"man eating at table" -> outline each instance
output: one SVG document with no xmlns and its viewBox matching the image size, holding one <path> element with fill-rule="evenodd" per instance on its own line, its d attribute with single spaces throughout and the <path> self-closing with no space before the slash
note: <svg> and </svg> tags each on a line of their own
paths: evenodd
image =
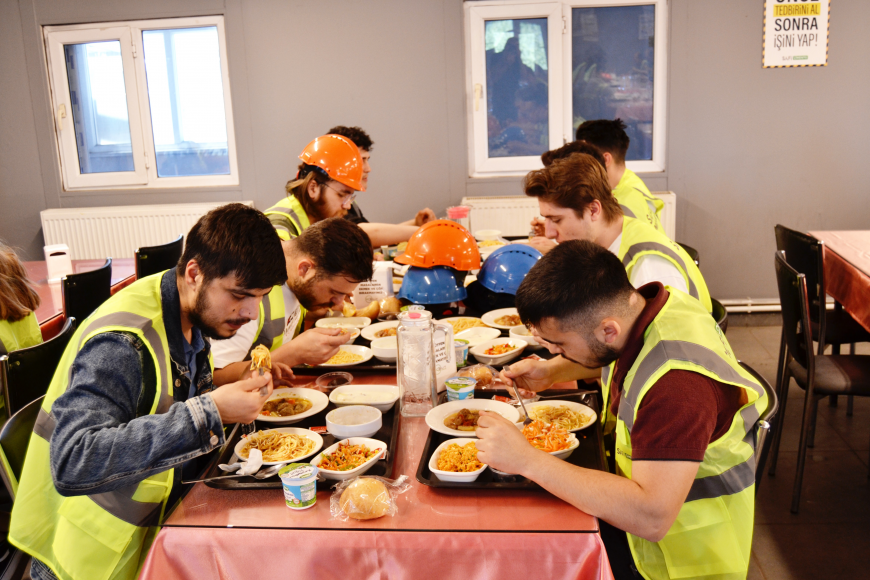
<svg viewBox="0 0 870 580">
<path fill-rule="evenodd" d="M 134 579 L 144 560 L 165 510 L 180 496 L 182 473 L 196 469 L 193 460 L 225 443 L 223 423 L 253 422 L 273 389 L 271 375 L 255 376 L 215 389 L 212 380 L 211 355 L 205 337 L 219 340 L 230 337 L 256 315 L 262 297 L 287 278 L 280 241 L 268 219 L 261 212 L 240 204 L 229 204 L 210 211 L 191 228 L 177 268 L 139 280 L 112 297 L 80 324 L 63 355 L 36 419 L 11 517 L 9 541 L 33 557 L 31 575 L 36 580 Z"/>
<path fill-rule="evenodd" d="M 258 345 L 265 345 L 271 352 L 273 369 L 276 380 L 285 379 L 292 375 L 291 367 L 303 364 L 317 365 L 328 361 L 350 337 L 336 328 L 313 328 L 300 333 L 305 315 L 309 311 L 331 308 L 341 310 L 344 299 L 354 291 L 360 282 L 371 278 L 373 274 L 372 253 L 369 239 L 360 227 L 342 218 L 330 218 L 311 225 L 297 237 L 282 243 L 287 272 L 287 282 L 274 288 L 263 298 L 257 318 L 244 325 L 231 339 L 217 342 L 212 345 L 215 364 L 214 383 L 218 385 L 237 380 L 250 366 L 251 351 Z"/>
<path fill-rule="evenodd" d="M 517 291 L 516 302 L 521 320 L 546 342 L 550 350 L 591 369 L 616 362 L 609 400 L 604 402 L 615 416 L 615 474 L 577 467 L 532 447 L 516 426 L 496 414 L 483 412 L 477 428 L 479 460 L 497 469 L 525 476 L 572 505 L 601 519 L 602 534 L 615 578 L 699 578 L 738 579 L 747 575 L 753 527 L 756 422 L 768 403 L 763 387 L 740 366 L 722 332 L 700 303 L 679 290 L 656 283 L 633 289 L 618 258 L 592 242 L 569 241 L 552 250 L 532 268 Z"/>
</svg>

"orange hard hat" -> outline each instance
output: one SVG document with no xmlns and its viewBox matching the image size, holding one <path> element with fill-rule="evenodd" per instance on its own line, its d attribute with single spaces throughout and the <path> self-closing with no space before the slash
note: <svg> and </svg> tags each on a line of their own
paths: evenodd
<svg viewBox="0 0 870 580">
<path fill-rule="evenodd" d="M 330 178 L 358 191 L 362 190 L 363 163 L 357 146 L 350 140 L 343 136 L 328 134 L 315 139 L 307 145 L 298 157 L 304 163 L 318 167 L 325 171 Z"/>
<path fill-rule="evenodd" d="M 413 234 L 404 253 L 395 257 L 395 262 L 402 264 L 409 264 L 416 267 L 429 268 L 436 266 L 448 266 L 461 271 L 467 271 L 480 268 L 481 262 L 479 249 L 476 241 L 469 231 L 455 222 L 448 220 L 434 220 L 423 225 Z"/>
</svg>

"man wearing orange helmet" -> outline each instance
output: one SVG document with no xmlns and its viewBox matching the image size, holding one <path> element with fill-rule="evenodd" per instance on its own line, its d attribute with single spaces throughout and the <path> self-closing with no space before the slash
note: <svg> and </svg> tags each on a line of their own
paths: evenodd
<svg viewBox="0 0 870 580">
<path fill-rule="evenodd" d="M 337 135 L 325 135 L 317 138 L 307 145 L 299 157 L 301 161 L 296 178 L 286 184 L 287 196 L 265 212 L 281 239 L 285 241 L 297 237 L 313 223 L 332 217 L 342 217 L 347 213 L 358 191 L 363 189 L 363 162 L 357 146 L 347 138 Z"/>
</svg>

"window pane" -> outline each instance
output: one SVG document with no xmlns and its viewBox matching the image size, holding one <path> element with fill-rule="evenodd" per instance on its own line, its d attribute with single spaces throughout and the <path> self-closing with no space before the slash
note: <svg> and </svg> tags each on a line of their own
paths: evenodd
<svg viewBox="0 0 870 580">
<path fill-rule="evenodd" d="M 628 125 L 627 132 L 631 140 L 626 160 L 650 160 L 652 155 L 655 8 L 651 5 L 596 8 L 575 8 L 572 13 L 573 29 L 573 128 L 586 120 L 620 118 Z"/>
<path fill-rule="evenodd" d="M 515 20 L 494 20 L 485 22 L 487 120 L 489 157 L 538 156 L 549 149 L 548 72 L 547 18 Z"/>
<path fill-rule="evenodd" d="M 146 72 L 158 177 L 210 175 L 222 175 L 230 173 L 222 78 L 217 27 L 143 31 Z"/>
<path fill-rule="evenodd" d="M 81 174 L 111 172 L 134 171 L 124 75 L 119 40 L 66 45 L 64 49 L 80 170 Z"/>
</svg>

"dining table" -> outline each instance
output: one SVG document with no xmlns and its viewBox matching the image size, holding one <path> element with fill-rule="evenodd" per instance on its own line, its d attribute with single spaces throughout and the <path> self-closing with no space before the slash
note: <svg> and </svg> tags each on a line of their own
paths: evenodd
<svg viewBox="0 0 870 580">
<path fill-rule="evenodd" d="M 365 521 L 343 520 L 331 514 L 331 490 L 318 491 L 315 506 L 304 510 L 288 509 L 281 489 L 215 489 L 203 483 L 194 483 L 166 517 L 144 563 L 139 579 L 260 578 L 281 573 L 291 577 L 420 579 L 456 577 L 528 580 L 531 576 L 552 579 L 613 579 L 610 566 L 599 532 L 598 520 L 543 490 L 432 488 L 414 479 L 429 432 L 424 417 L 400 417 L 391 477 L 407 476 L 408 490 L 396 497 L 397 514 Z M 396 384 L 396 372 L 355 373 L 353 384 Z M 297 376 L 291 381 L 294 386 L 311 386 L 312 376 Z"/>
<path fill-rule="evenodd" d="M 823 242 L 824 252 L 823 258 L 826 292 L 850 315 L 864 328 L 870 332 L 870 230 L 856 230 L 854 231 L 810 231 L 810 235 Z"/>
</svg>

